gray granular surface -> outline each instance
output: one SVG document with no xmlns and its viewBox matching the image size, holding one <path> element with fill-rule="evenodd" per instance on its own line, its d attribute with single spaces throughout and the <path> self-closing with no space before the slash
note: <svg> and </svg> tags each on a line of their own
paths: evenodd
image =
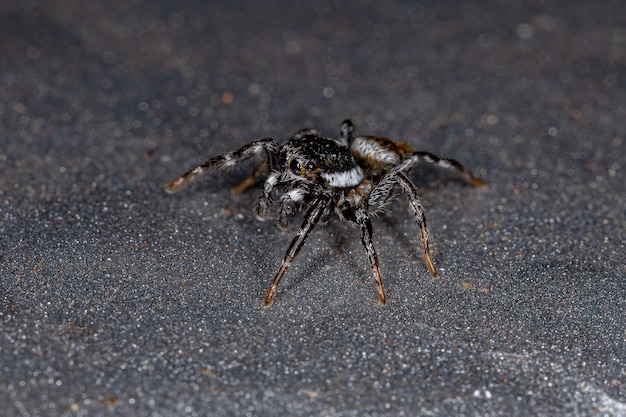
<svg viewBox="0 0 626 417">
<path fill-rule="evenodd" d="M 33 1 L 0 4 L 0 408 L 5 416 L 165 416 L 184 415 L 249 416 L 626 415 L 626 178 L 626 5 L 621 1 L 501 1 L 497 2 L 311 1 Z M 345 117 L 353 119 L 358 133 L 382 135 L 409 143 L 412 147 L 460 160 L 490 184 L 486 189 L 469 186 L 452 173 L 425 166 L 412 171 L 433 233 L 433 255 L 442 277 L 431 279 L 420 252 L 418 230 L 400 194 L 389 212 L 374 219 L 374 238 L 390 303 L 381 308 L 358 231 L 336 220 L 316 229 L 286 274 L 272 308 L 262 308 L 263 297 L 301 218 L 286 233 L 255 219 L 252 207 L 259 188 L 237 196 L 228 192 L 254 165 L 210 177 L 180 194 L 166 195 L 164 186 L 193 165 L 259 138 L 273 137 L 281 141 L 303 127 L 315 127 L 333 137 Z"/>
</svg>

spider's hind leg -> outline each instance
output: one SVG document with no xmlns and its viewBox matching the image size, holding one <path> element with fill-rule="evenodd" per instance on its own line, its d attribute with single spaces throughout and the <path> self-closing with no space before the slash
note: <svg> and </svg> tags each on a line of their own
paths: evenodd
<svg viewBox="0 0 626 417">
<path fill-rule="evenodd" d="M 485 181 L 471 174 L 468 168 L 459 162 L 453 159 L 441 157 L 432 153 L 419 151 L 415 151 L 401 162 L 393 171 L 398 172 L 406 172 L 421 161 L 429 163 L 441 168 L 448 169 L 454 169 L 469 183 L 473 185 L 480 186 L 486 185 Z"/>
<path fill-rule="evenodd" d="M 205 174 L 231 168 L 238 164 L 256 156 L 265 151 L 270 159 L 278 150 L 278 146 L 274 140 L 275 139 L 268 138 L 255 141 L 248 144 L 235 151 L 214 157 L 203 163 L 191 169 L 170 183 L 166 189 L 167 193 L 173 193 L 179 190 L 184 186 L 191 183 L 199 176 Z"/>
</svg>

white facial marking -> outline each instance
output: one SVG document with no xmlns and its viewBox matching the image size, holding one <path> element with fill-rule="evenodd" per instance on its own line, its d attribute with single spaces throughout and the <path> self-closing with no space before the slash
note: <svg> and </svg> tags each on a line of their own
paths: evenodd
<svg viewBox="0 0 626 417">
<path fill-rule="evenodd" d="M 360 166 L 356 166 L 350 170 L 333 173 L 322 173 L 321 175 L 328 184 L 328 185 L 332 187 L 343 188 L 348 188 L 357 186 L 363 179 L 363 172 Z"/>
</svg>

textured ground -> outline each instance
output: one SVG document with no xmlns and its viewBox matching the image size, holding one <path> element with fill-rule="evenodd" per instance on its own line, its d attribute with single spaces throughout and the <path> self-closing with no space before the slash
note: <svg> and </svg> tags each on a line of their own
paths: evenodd
<svg viewBox="0 0 626 417">
<path fill-rule="evenodd" d="M 621 2 L 554 1 L 494 2 L 487 8 L 463 2 L 292 2 L 110 1 L 63 0 L 0 5 L 0 405 L 4 415 L 360 415 L 626 415 L 626 255 L 625 244 L 626 72 L 626 6 Z M 380 308 L 358 232 L 336 221 L 316 230 L 281 284 L 274 307 L 263 310 L 261 300 L 293 234 L 256 221 L 251 208 L 257 191 L 235 196 L 227 191 L 246 171 L 215 177 L 183 194 L 167 195 L 162 187 L 192 165 L 260 137 L 284 139 L 303 126 L 315 126 L 332 136 L 344 118 L 353 118 L 358 131 L 402 139 L 416 148 L 460 159 L 490 183 L 486 190 L 467 186 L 452 174 L 425 167 L 414 172 L 433 232 L 435 260 L 443 277 L 431 279 L 417 248 L 417 229 L 400 198 L 392 212 L 374 221 L 375 237 L 390 303 Z"/>
</svg>

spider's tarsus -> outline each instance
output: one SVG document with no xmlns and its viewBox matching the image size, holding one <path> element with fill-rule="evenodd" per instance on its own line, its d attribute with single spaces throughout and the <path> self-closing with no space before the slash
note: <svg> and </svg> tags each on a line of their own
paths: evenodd
<svg viewBox="0 0 626 417">
<path fill-rule="evenodd" d="M 439 274 L 433 261 L 431 254 L 426 252 L 425 257 L 430 274 L 435 278 L 439 277 Z"/>
<path fill-rule="evenodd" d="M 185 177 L 180 176 L 182 177 L 180 177 L 173 181 L 167 186 L 166 191 L 167 192 L 171 194 L 175 193 L 180 190 L 181 186 L 184 182 L 185 181 Z"/>
<path fill-rule="evenodd" d="M 384 289 L 382 293 L 379 293 L 379 302 L 382 304 L 380 305 L 386 306 L 387 304 L 387 297 L 384 291 Z"/>
<path fill-rule="evenodd" d="M 275 293 L 275 291 L 270 294 L 269 291 L 265 298 L 263 302 L 263 307 L 267 309 L 268 308 L 270 308 L 273 304 L 274 297 Z"/>
<path fill-rule="evenodd" d="M 382 281 L 382 278 L 377 264 L 374 266 L 375 276 L 375 280 L 378 290 L 378 295 L 379 301 L 382 305 L 386 305 L 387 303 L 387 298 Z"/>
<path fill-rule="evenodd" d="M 487 182 L 477 177 L 471 176 L 470 174 L 469 181 L 472 185 L 479 186 L 487 186 Z"/>
</svg>

